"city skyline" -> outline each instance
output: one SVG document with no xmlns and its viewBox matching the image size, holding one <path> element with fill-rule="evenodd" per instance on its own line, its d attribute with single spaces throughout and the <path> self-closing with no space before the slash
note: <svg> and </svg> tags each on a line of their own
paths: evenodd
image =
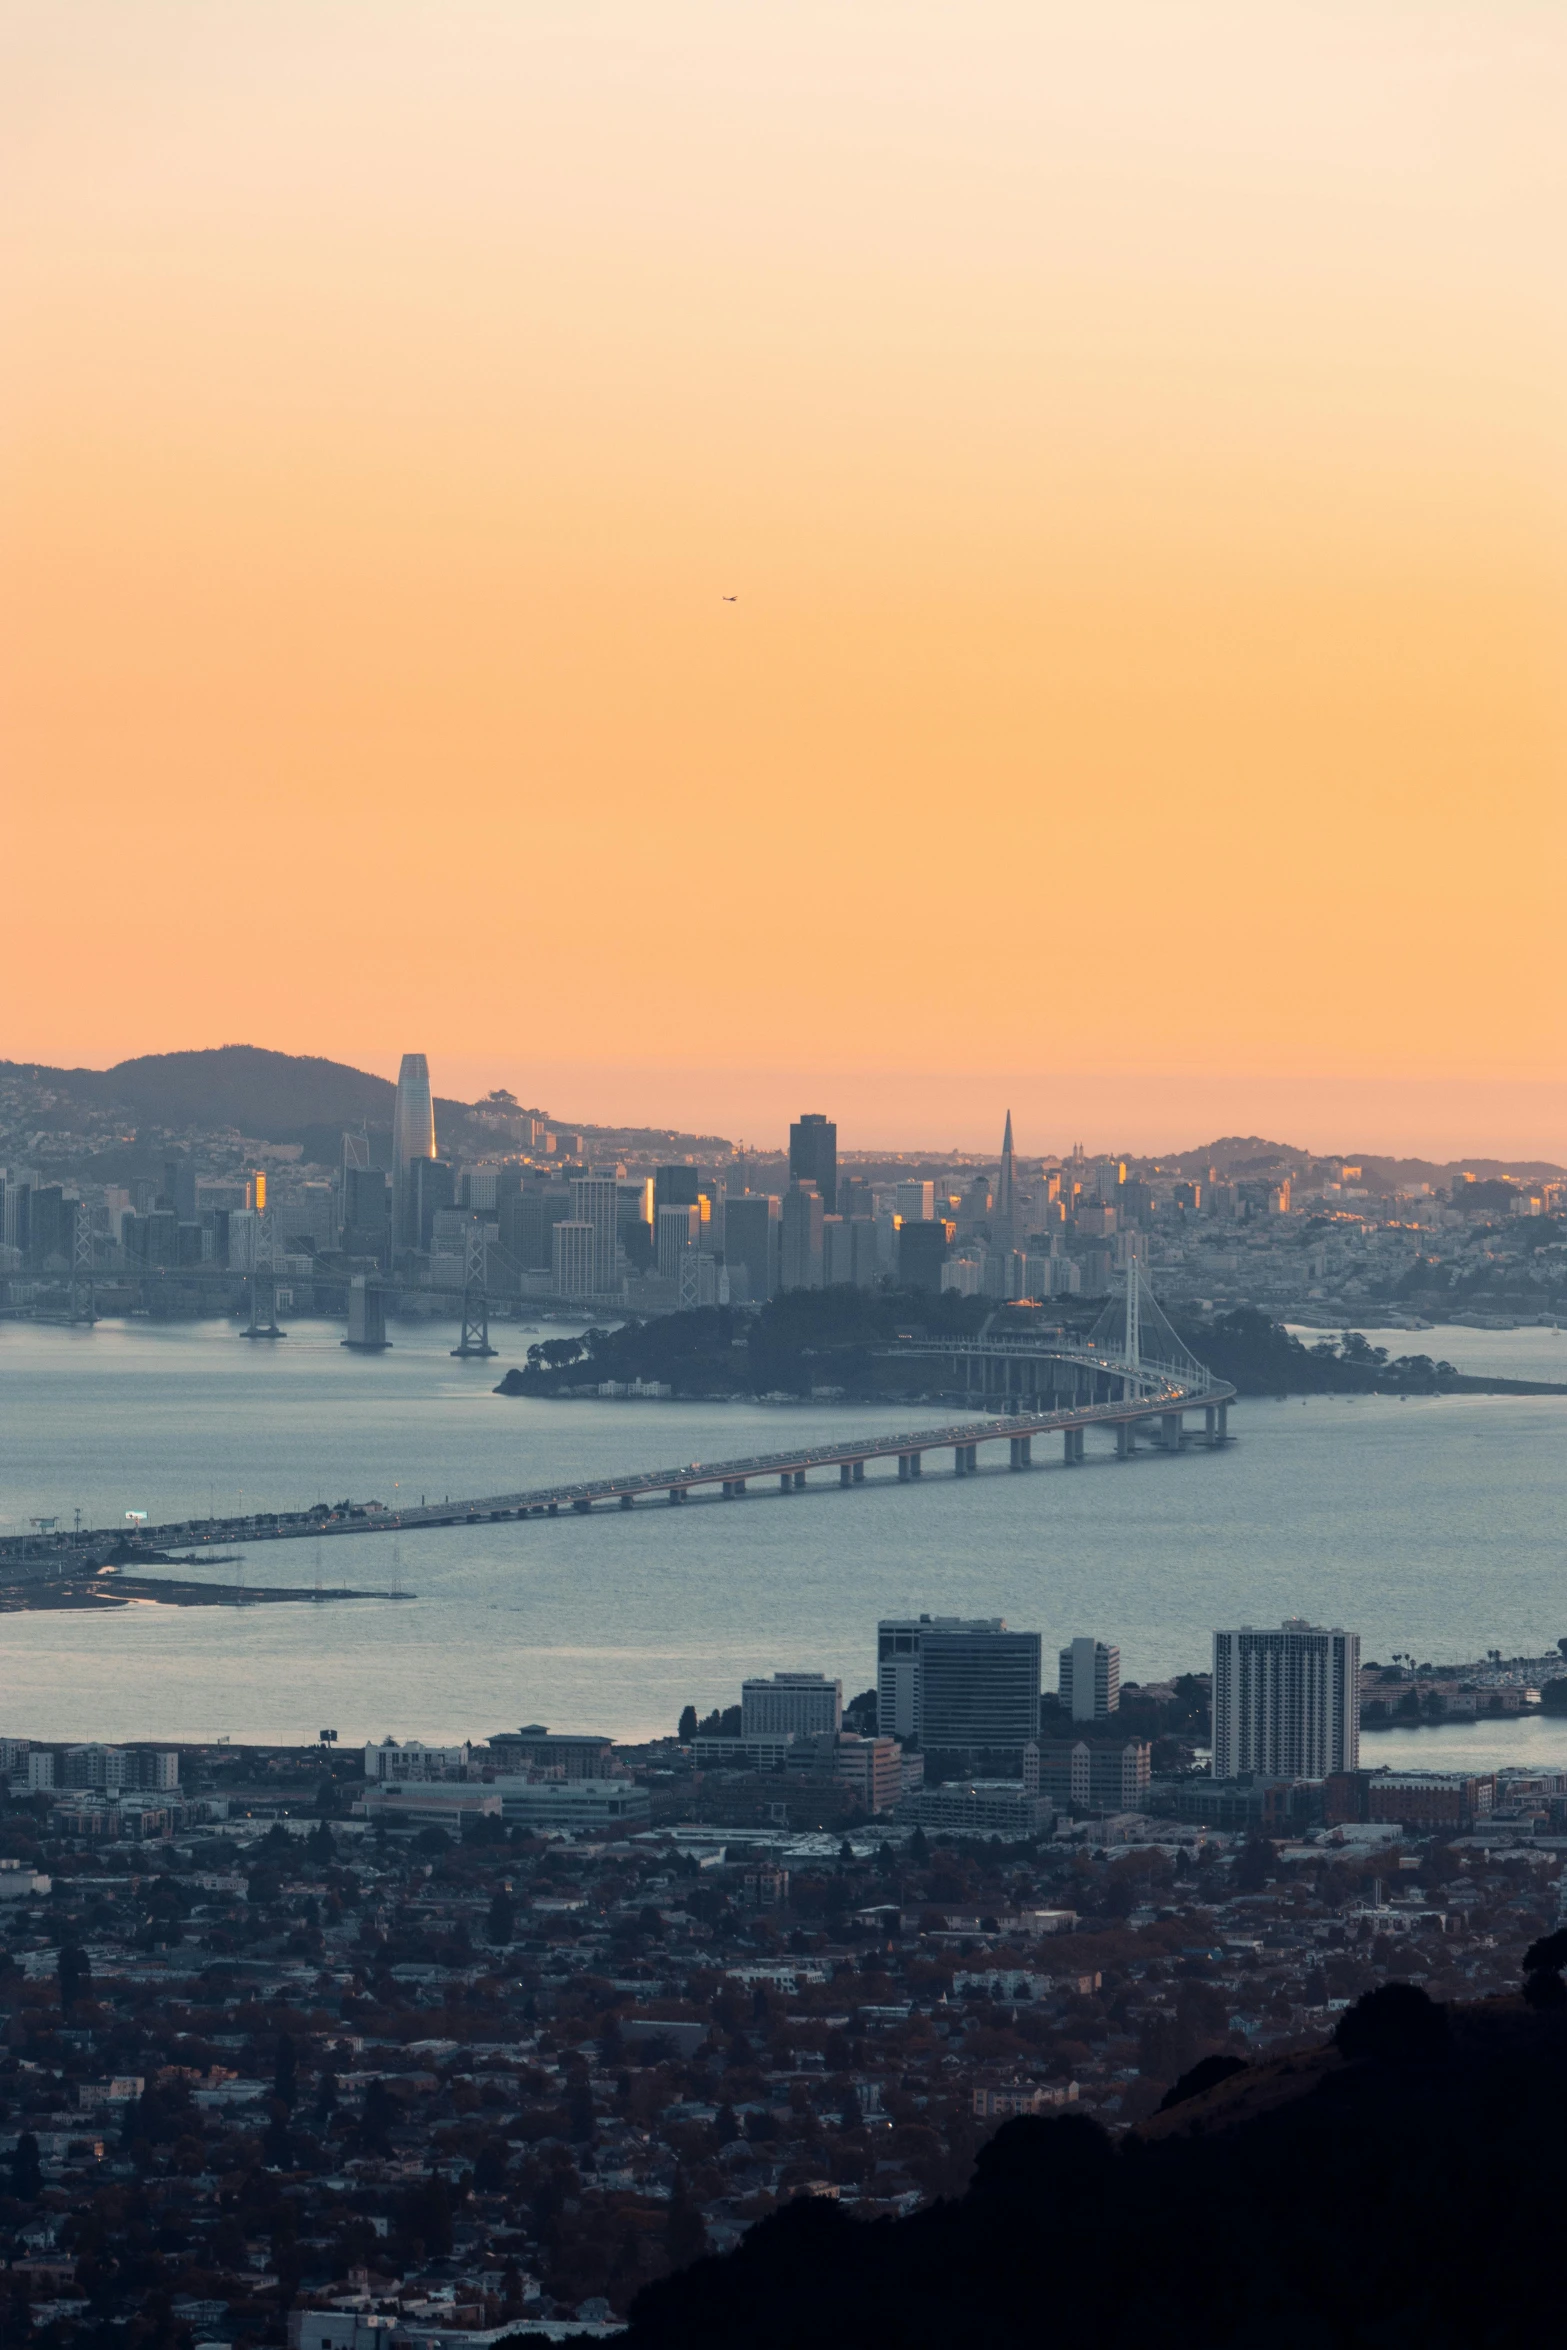
<svg viewBox="0 0 1567 2350">
<path fill-rule="evenodd" d="M 1227 1079 L 970 1071 L 929 1076 L 902 1112 L 903 1080 L 874 1069 L 821 1072 L 561 1067 L 545 1059 L 437 1052 L 434 1077 L 423 1054 L 430 1093 L 452 1104 L 478 1106 L 500 1086 L 522 1103 L 567 1100 L 577 1126 L 726 1135 L 738 1149 L 783 1156 L 803 1098 L 830 1096 L 846 1153 L 996 1155 L 996 1123 L 1017 1114 L 1021 1157 L 1061 1156 L 1081 1142 L 1088 1151 L 1151 1158 L 1186 1154 L 1227 1138 L 1251 1137 L 1308 1156 L 1363 1155 L 1454 1163 L 1470 1160 L 1567 1165 L 1567 1087 L 1541 1081 L 1527 1090 L 1531 1105 L 1520 1112 L 1521 1089 L 1506 1082 L 1370 1081 L 1347 1088 L 1333 1080 Z M 194 1060 L 220 1052 L 356 1077 L 370 1074 L 394 1088 L 408 1056 L 401 1045 L 353 1064 L 316 1037 L 309 1052 L 250 1046 L 199 1046 L 172 1053 L 153 1044 L 109 1067 L 53 1064 L 19 1050 L 0 1062 L 0 1079 L 97 1077 L 165 1062 L 183 1062 L 183 1089 L 190 1092 Z"/>
</svg>

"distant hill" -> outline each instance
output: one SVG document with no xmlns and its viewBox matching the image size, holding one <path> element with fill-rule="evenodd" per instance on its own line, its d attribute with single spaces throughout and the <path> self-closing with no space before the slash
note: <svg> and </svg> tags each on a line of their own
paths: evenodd
<svg viewBox="0 0 1567 2350">
<path fill-rule="evenodd" d="M 395 1087 L 387 1080 L 320 1057 L 298 1057 L 245 1044 L 207 1050 L 147 1055 L 115 1065 L 101 1075 L 105 1100 L 127 1105 L 143 1122 L 171 1127 L 232 1125 L 251 1137 L 291 1140 L 297 1130 L 308 1126 L 391 1125 Z"/>
<path fill-rule="evenodd" d="M 330 1166 L 337 1158 L 344 1129 L 368 1129 L 374 1164 L 387 1164 L 396 1087 L 387 1079 L 329 1059 L 237 1044 L 215 1048 L 138 1056 L 102 1070 L 0 1061 L 0 1082 L 11 1096 L 10 1115 L 19 1127 L 34 1121 L 55 1136 L 91 1131 L 111 1116 L 149 1136 L 155 1129 L 178 1134 L 233 1128 L 252 1141 L 299 1145 L 310 1162 Z M 439 1149 L 475 1156 L 497 1146 L 496 1126 L 477 1114 L 480 1106 L 438 1096 L 434 1105 Z M 729 1151 L 723 1139 L 644 1130 L 594 1129 L 561 1117 L 559 1127 L 587 1135 L 604 1151 L 629 1147 L 662 1148 L 677 1158 L 704 1146 Z M 114 1162 L 113 1180 L 127 1171 Z M 60 1160 L 60 1147 L 46 1156 Z"/>
<path fill-rule="evenodd" d="M 1362 1150 L 1314 1151 L 1257 1137 L 1228 1136 L 1179 1154 L 1159 1154 L 1159 1164 L 1199 1176 L 1212 1167 L 1225 1177 L 1259 1177 L 1293 1170 L 1303 1177 L 1315 1171 L 1336 1173 L 1344 1165 L 1361 1167 L 1367 1189 L 1383 1191 L 1425 1183 L 1445 1189 L 1465 1171 L 1480 1177 L 1514 1176 L 1531 1181 L 1561 1175 L 1562 1169 L 1546 1161 L 1469 1157 L 1442 1162 L 1388 1156 Z"/>
<path fill-rule="evenodd" d="M 389 1080 L 322 1057 L 292 1055 L 246 1044 L 140 1056 L 101 1070 L 52 1068 L 36 1064 L 0 1063 L 0 1078 L 20 1079 L 85 1111 L 122 1113 L 139 1126 L 172 1130 L 236 1128 L 250 1138 L 284 1143 L 314 1139 L 329 1133 L 335 1138 L 346 1126 L 390 1130 L 396 1088 Z M 467 1104 L 438 1098 L 436 1105 L 437 1125 L 461 1125 L 469 1116 Z"/>
</svg>

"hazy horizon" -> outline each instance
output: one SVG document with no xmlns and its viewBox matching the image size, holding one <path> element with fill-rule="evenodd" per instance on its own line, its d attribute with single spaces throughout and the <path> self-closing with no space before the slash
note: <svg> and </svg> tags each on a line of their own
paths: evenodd
<svg viewBox="0 0 1567 2350">
<path fill-rule="evenodd" d="M 857 1142 L 982 1142 L 1009 1099 L 1031 1144 L 1092 1132 L 1151 1147 L 1282 1126 L 1325 1148 L 1567 1158 L 1567 989 L 1562 962 L 1564 185 L 1567 18 L 1512 0 L 1447 6 L 1022 1 L 736 10 L 711 0 L 499 10 L 484 1 L 179 0 L 0 0 L 0 121 L 12 235 L 0 256 L 8 431 L 1 449 L 9 959 L 30 978 L 24 1051 L 53 1063 L 111 1063 L 149 1032 L 258 1037 L 384 1069 L 420 1044 L 466 1089 L 509 1082 L 562 1110 L 776 1133 L 806 1092 Z"/>
<path fill-rule="evenodd" d="M 1086 1149 L 1176 1155 L 1226 1137 L 1252 1135 L 1320 1156 L 1364 1154 L 1445 1162 L 1467 1159 L 1567 1162 L 1567 1111 L 1560 1086 L 1516 1087 L 1493 1081 L 1299 1080 L 1024 1071 L 889 1072 L 812 1068 L 749 1070 L 552 1065 L 501 1053 L 480 1056 L 432 1051 L 424 1040 L 437 1097 L 474 1102 L 499 1085 L 566 1124 L 667 1127 L 686 1133 L 712 1133 L 759 1150 L 786 1148 L 788 1123 L 808 1108 L 836 1117 L 842 1151 L 995 1151 L 1009 1110 L 1019 1152 L 1029 1156 Z M 357 1059 L 318 1043 L 270 1047 L 356 1067 L 395 1083 L 402 1046 Z M 124 1060 L 218 1047 L 146 1046 Z M 8 1050 L 0 1056 L 25 1066 L 43 1062 L 43 1056 Z M 114 1063 L 43 1063 L 99 1069 Z"/>
</svg>

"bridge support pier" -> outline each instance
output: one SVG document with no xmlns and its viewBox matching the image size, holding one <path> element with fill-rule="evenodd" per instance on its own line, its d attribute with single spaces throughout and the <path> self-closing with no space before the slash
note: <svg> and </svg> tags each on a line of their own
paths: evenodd
<svg viewBox="0 0 1567 2350">
<path fill-rule="evenodd" d="M 852 1483 L 861 1484 L 865 1481 L 865 1462 L 861 1460 L 852 1463 Z"/>
<path fill-rule="evenodd" d="M 1165 1450 L 1176 1454 L 1181 1450 L 1182 1434 L 1182 1415 L 1178 1412 L 1161 1415 L 1162 1442 Z"/>
<path fill-rule="evenodd" d="M 1210 1404 L 1204 1407 L 1205 1417 L 1205 1439 L 1210 1448 L 1227 1443 L 1227 1401 L 1216 1405 Z"/>
<path fill-rule="evenodd" d="M 619 1502 L 620 1509 L 628 1511 L 634 1507 L 634 1497 L 629 1493 L 620 1495 Z"/>
<path fill-rule="evenodd" d="M 807 1475 L 803 1468 L 793 1471 L 793 1486 L 796 1491 L 802 1490 L 806 1487 Z"/>
<path fill-rule="evenodd" d="M 911 1476 L 910 1461 L 910 1456 L 900 1453 L 897 1460 L 897 1470 L 899 1482 L 908 1482 Z"/>
<path fill-rule="evenodd" d="M 676 1486 L 668 1489 L 668 1500 L 671 1505 L 682 1505 L 688 1500 L 688 1492 L 686 1488 Z"/>
<path fill-rule="evenodd" d="M 846 1462 L 839 1465 L 840 1483 L 841 1487 L 848 1487 L 852 1481 L 852 1464 Z"/>
<path fill-rule="evenodd" d="M 591 1501 L 587 1498 L 574 1498 L 571 1505 L 575 1514 L 588 1514 L 591 1509 Z"/>
<path fill-rule="evenodd" d="M 1009 1442 L 1009 1468 L 1013 1470 L 1024 1470 L 1032 1466 L 1031 1436 L 1013 1437 Z"/>
<path fill-rule="evenodd" d="M 1136 1449 L 1136 1423 L 1124 1422 L 1116 1426 L 1117 1459 L 1124 1460 L 1134 1457 Z"/>
</svg>

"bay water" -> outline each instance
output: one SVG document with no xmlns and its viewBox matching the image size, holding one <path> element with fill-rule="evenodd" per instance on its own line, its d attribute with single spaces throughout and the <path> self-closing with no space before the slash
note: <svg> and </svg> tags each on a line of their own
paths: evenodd
<svg viewBox="0 0 1567 2350">
<path fill-rule="evenodd" d="M 331 1726 L 343 1737 L 473 1738 L 530 1721 L 629 1738 L 672 1730 L 682 1706 L 736 1703 L 745 1674 L 819 1668 L 855 1692 L 874 1682 L 877 1617 L 922 1612 L 993 1616 L 1044 1634 L 1048 1686 L 1057 1646 L 1081 1632 L 1120 1642 L 1125 1678 L 1144 1680 L 1207 1666 L 1212 1627 L 1298 1615 L 1359 1629 L 1367 1659 L 1405 1650 L 1438 1661 L 1542 1651 L 1567 1632 L 1567 1396 L 1257 1400 L 1231 1408 L 1232 1445 L 1117 1464 L 1100 1438 L 1076 1471 L 1043 1439 L 1032 1474 L 1012 1474 L 995 1446 L 974 1478 L 953 1479 L 950 1455 L 928 1455 L 922 1480 L 902 1487 L 885 1464 L 848 1492 L 825 1479 L 786 1497 L 761 1485 L 743 1502 L 642 1503 L 632 1512 L 248 1546 L 242 1565 L 191 1570 L 230 1583 L 344 1586 L 413 1596 L 196 1609 L 160 1605 L 0 1615 L 0 1732 L 30 1737 L 304 1740 Z M 299 1322 L 276 1344 L 248 1343 L 231 1324 L 102 1324 L 93 1330 L 0 1323 L 0 1532 L 24 1531 L 35 1515 L 113 1525 L 132 1507 L 158 1520 L 373 1496 L 390 1507 L 930 1424 L 953 1417 L 943 1406 L 509 1400 L 492 1389 L 540 1331 L 501 1324 L 494 1363 L 455 1362 L 447 1325 L 399 1324 L 383 1357 L 343 1349 L 338 1324 Z M 1567 1725 L 1538 1720 L 1368 1737 L 1367 1761 L 1442 1767 L 1567 1760 Z M 1567 1344 L 1552 1333 L 1439 1330 L 1393 1334 L 1393 1345 L 1499 1375 L 1550 1377 Z"/>
</svg>

